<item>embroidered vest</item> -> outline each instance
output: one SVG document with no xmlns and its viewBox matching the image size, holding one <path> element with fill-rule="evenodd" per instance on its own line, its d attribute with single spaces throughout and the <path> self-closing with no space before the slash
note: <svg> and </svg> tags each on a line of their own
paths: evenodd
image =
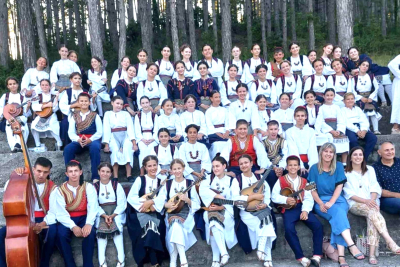
<svg viewBox="0 0 400 267">
<path fill-rule="evenodd" d="M 170 192 L 172 184 L 172 183 L 174 179 L 170 179 L 169 181 L 168 179 L 165 185 L 167 190 L 167 198 L 169 201 L 170 197 Z M 191 185 L 193 181 L 191 180 L 185 179 L 186 183 L 186 187 L 187 189 Z M 188 193 L 188 197 L 190 200 L 191 196 L 191 190 L 190 190 L 186 193 Z"/>
<path fill-rule="evenodd" d="M 270 63 L 272 74 L 272 76 L 276 78 L 282 76 L 283 74 L 281 70 L 279 68 L 275 61 L 271 61 Z"/>
<path fill-rule="evenodd" d="M 42 201 L 47 212 L 49 209 L 49 198 L 52 191 L 57 187 L 54 183 L 54 182 L 50 180 L 46 180 L 43 193 L 42 194 L 40 197 L 40 198 Z"/>
<path fill-rule="evenodd" d="M 257 156 L 254 147 L 253 143 L 253 139 L 254 135 L 248 135 L 246 140 L 244 149 L 241 149 L 240 145 L 240 141 L 238 140 L 237 136 L 229 137 L 231 138 L 232 146 L 232 150 L 230 154 L 230 160 L 229 158 L 230 165 L 231 167 L 235 166 L 239 166 L 238 161 L 239 157 L 244 154 L 247 154 L 252 158 L 253 162 L 256 162 Z"/>
<path fill-rule="evenodd" d="M 96 113 L 92 111 L 86 116 L 86 118 L 83 122 L 81 117 L 80 112 L 77 112 L 73 113 L 73 117 L 76 123 L 76 133 L 79 134 L 83 134 L 92 135 L 96 133 L 97 131 L 95 120 L 97 113 Z"/>
<path fill-rule="evenodd" d="M 67 182 L 64 182 L 60 187 L 59 189 L 61 194 L 64 198 L 66 203 L 66 209 L 72 218 L 73 217 L 77 217 L 82 216 L 87 214 L 87 207 L 88 201 L 87 203 L 86 186 L 86 182 L 85 182 L 77 188 L 76 196 L 74 199 L 73 194 L 73 193 L 67 186 Z"/>
<path fill-rule="evenodd" d="M 139 194 L 138 192 L 139 197 L 141 197 L 147 193 L 145 193 L 146 191 L 146 177 L 144 176 L 140 176 L 141 182 L 141 186 L 139 190 Z M 157 187 L 159 187 L 161 183 L 160 179 L 155 178 L 157 179 Z"/>
<path fill-rule="evenodd" d="M 240 174 L 236 176 L 236 178 L 238 181 L 240 190 L 241 190 L 248 187 L 248 185 L 244 185 L 243 187 L 243 180 L 242 175 L 243 175 L 241 172 Z M 260 174 L 256 174 L 254 173 L 255 176 L 258 182 L 261 178 L 261 175 Z"/>
<path fill-rule="evenodd" d="M 284 175 L 279 178 L 281 189 L 287 188 L 291 188 L 293 191 L 297 191 L 302 189 L 306 187 L 307 181 L 305 178 L 299 178 L 301 179 L 298 188 L 294 188 L 294 184 L 291 179 L 288 175 Z M 304 195 L 305 193 L 304 191 L 300 194 L 299 195 L 299 199 L 298 197 L 297 203 L 301 203 L 304 199 Z M 285 211 L 284 207 L 283 209 L 282 207 L 282 213 L 286 212 Z"/>
<path fill-rule="evenodd" d="M 268 138 L 263 140 L 262 143 L 266 149 L 266 150 L 269 160 L 271 160 L 277 156 L 282 150 L 284 146 L 284 143 L 285 139 L 278 137 L 275 143 L 273 144 L 268 141 Z"/>
</svg>

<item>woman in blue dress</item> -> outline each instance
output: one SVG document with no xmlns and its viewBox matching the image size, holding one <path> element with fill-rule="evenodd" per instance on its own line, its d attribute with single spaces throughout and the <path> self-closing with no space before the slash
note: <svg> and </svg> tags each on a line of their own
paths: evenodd
<svg viewBox="0 0 400 267">
<path fill-rule="evenodd" d="M 349 266 L 344 259 L 345 247 L 348 247 L 349 252 L 356 260 L 363 260 L 365 257 L 355 245 L 350 232 L 350 225 L 347 217 L 347 213 L 349 208 L 346 200 L 343 195 L 343 186 L 347 181 L 342 163 L 336 161 L 336 151 L 335 146 L 331 143 L 325 143 L 321 148 L 319 152 L 319 163 L 313 165 L 310 169 L 308 177 L 308 182 L 315 182 L 317 190 L 311 192 L 315 201 L 314 212 L 325 219 L 329 221 L 332 230 L 331 235 L 331 244 L 337 246 L 339 257 L 339 266 L 344 267 Z"/>
</svg>

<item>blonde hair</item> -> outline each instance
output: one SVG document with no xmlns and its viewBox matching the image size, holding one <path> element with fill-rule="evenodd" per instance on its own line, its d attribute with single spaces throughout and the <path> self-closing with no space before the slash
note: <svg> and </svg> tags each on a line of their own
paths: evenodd
<svg viewBox="0 0 400 267">
<path fill-rule="evenodd" d="M 326 144 L 322 145 L 319 151 L 318 158 L 318 170 L 319 174 L 322 174 L 324 172 L 323 167 L 323 163 L 322 154 L 325 150 L 330 149 L 333 151 L 334 155 L 329 167 L 329 175 L 333 175 L 335 173 L 336 169 L 336 161 L 337 163 L 336 154 L 336 148 L 334 144 L 330 143 L 324 143 Z"/>
<path fill-rule="evenodd" d="M 170 164 L 170 169 L 172 169 L 172 166 L 175 164 L 180 164 L 184 169 L 185 167 L 185 162 L 184 164 L 183 160 L 179 159 L 173 159 Z"/>
<path fill-rule="evenodd" d="M 288 60 L 286 59 L 282 61 L 279 66 L 282 67 L 282 64 L 285 63 L 289 64 L 289 66 L 291 66 L 291 62 Z"/>
<path fill-rule="evenodd" d="M 354 93 L 350 92 L 348 92 L 344 94 L 343 97 L 344 101 L 348 96 L 353 96 L 355 99 L 355 97 Z"/>
</svg>

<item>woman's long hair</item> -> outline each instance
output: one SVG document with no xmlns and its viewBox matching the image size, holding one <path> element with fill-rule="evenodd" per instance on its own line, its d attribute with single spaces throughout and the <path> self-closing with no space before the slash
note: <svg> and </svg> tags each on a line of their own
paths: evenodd
<svg viewBox="0 0 400 267">
<path fill-rule="evenodd" d="M 352 172 L 353 168 L 351 158 L 352 154 L 357 150 L 361 150 L 363 155 L 363 160 L 361 164 L 361 174 L 364 175 L 368 170 L 367 166 L 366 161 L 364 150 L 361 146 L 356 146 L 351 149 L 347 158 L 346 166 L 345 171 L 347 173 L 348 173 Z"/>
<path fill-rule="evenodd" d="M 336 148 L 334 144 L 330 143 L 324 143 L 326 144 L 322 145 L 319 151 L 318 160 L 318 170 L 319 174 L 322 174 L 324 172 L 323 168 L 323 164 L 322 153 L 327 149 L 332 149 L 333 153 L 334 153 L 333 158 L 330 164 L 329 169 L 329 175 L 333 175 L 335 173 L 336 169 L 336 163 L 337 161 L 336 156 L 337 158 L 336 152 Z"/>
</svg>

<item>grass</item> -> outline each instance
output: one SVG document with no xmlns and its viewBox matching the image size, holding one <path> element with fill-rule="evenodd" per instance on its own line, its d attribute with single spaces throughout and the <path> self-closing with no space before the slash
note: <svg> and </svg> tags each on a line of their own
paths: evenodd
<svg viewBox="0 0 400 267">
<path fill-rule="evenodd" d="M 389 62 L 397 56 L 397 54 L 393 55 L 386 54 L 376 55 L 373 54 L 369 55 L 373 61 L 375 63 L 381 66 L 387 66 Z"/>
</svg>

